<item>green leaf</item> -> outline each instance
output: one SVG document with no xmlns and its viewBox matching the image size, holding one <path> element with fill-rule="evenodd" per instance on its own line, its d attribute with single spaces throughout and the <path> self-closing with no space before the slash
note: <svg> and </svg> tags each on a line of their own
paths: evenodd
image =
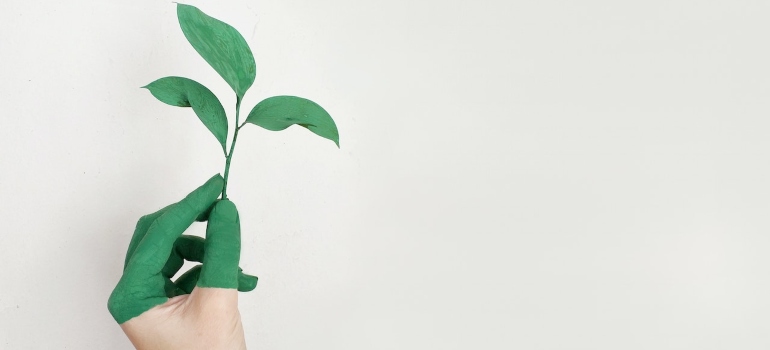
<svg viewBox="0 0 770 350">
<path fill-rule="evenodd" d="M 252 110 L 247 117 L 246 122 L 260 126 L 268 130 L 277 131 L 283 130 L 294 124 L 302 126 L 314 133 L 320 136 L 333 141 L 339 148 L 339 135 L 338 130 L 334 121 L 331 117 L 321 106 L 310 100 L 293 96 L 275 96 L 266 99 L 258 103 Z"/>
<path fill-rule="evenodd" d="M 177 11 L 178 19 L 184 35 L 197 52 L 213 67 L 241 98 L 251 86 L 255 80 L 256 68 L 255 60 L 249 47 L 242 35 L 234 28 L 223 22 L 207 15 L 194 6 L 178 4 Z"/>
<path fill-rule="evenodd" d="M 228 126 L 226 114 L 222 105 L 218 99 L 209 89 L 197 82 L 187 78 L 171 76 L 159 79 L 142 88 L 146 88 L 160 101 L 173 106 L 184 107 L 191 107 L 202 122 L 209 129 L 219 142 L 224 150 L 228 131 Z"/>
</svg>

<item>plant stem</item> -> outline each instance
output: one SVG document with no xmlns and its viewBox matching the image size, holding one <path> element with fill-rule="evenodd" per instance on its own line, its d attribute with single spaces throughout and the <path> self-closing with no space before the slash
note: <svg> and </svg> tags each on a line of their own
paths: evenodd
<svg viewBox="0 0 770 350">
<path fill-rule="evenodd" d="M 225 200 L 227 199 L 227 187 L 231 162 L 239 130 L 240 130 L 239 121 L 239 114 L 241 101 L 241 97 L 237 97 L 236 106 L 236 114 L 235 129 L 229 153 L 226 156 L 226 161 L 224 175 L 224 186 L 222 192 L 222 199 Z"/>
</svg>

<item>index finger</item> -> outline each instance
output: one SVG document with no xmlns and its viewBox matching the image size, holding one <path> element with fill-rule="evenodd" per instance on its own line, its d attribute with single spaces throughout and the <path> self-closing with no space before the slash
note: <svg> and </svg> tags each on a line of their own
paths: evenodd
<svg viewBox="0 0 770 350">
<path fill-rule="evenodd" d="M 200 187 L 195 190 L 178 203 L 172 205 L 151 224 L 146 234 L 137 247 L 127 267 L 138 266 L 144 271 L 151 275 L 160 273 L 172 251 L 175 240 L 192 224 L 199 215 L 207 210 L 217 199 L 221 193 L 224 182 L 223 178 L 217 174 Z"/>
</svg>

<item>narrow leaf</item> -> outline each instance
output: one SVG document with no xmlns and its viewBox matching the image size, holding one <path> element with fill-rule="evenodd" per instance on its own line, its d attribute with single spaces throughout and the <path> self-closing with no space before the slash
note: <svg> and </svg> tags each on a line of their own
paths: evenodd
<svg viewBox="0 0 770 350">
<path fill-rule="evenodd" d="M 194 6 L 178 4 L 177 11 L 178 19 L 182 30 L 186 38 L 194 48 L 222 77 L 232 88 L 240 99 L 253 84 L 255 79 L 256 69 L 255 60 L 247 43 L 241 34 L 233 27 L 219 20 L 207 15 Z"/>
<path fill-rule="evenodd" d="M 157 99 L 169 105 L 181 107 L 191 107 L 198 117 L 217 139 L 224 150 L 228 131 L 227 117 L 224 109 L 217 97 L 207 88 L 199 83 L 190 79 L 172 76 L 159 79 L 145 86 Z"/>
<path fill-rule="evenodd" d="M 310 100 L 293 96 L 275 96 L 266 99 L 258 103 L 252 110 L 247 117 L 246 122 L 258 125 L 268 130 L 277 131 L 283 130 L 294 124 L 302 126 L 314 133 L 320 136 L 333 141 L 339 148 L 339 135 L 338 130 L 334 121 L 331 117 L 321 106 Z"/>
</svg>

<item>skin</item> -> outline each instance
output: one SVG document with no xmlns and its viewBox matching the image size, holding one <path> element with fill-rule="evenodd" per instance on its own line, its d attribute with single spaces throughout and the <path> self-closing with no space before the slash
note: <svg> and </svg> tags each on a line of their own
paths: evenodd
<svg viewBox="0 0 770 350">
<path fill-rule="evenodd" d="M 240 254 L 240 228 L 238 211 L 230 200 L 217 200 L 224 183 L 222 176 L 216 175 L 179 202 L 139 219 L 126 256 L 123 275 L 109 298 L 108 309 L 137 349 L 245 349 L 244 333 L 238 308 L 238 291 L 250 291 L 256 287 L 257 277 L 244 274 L 238 266 Z M 208 221 L 206 239 L 181 235 L 195 220 Z M 175 280 L 171 280 L 181 267 L 184 260 L 203 262 Z"/>
<path fill-rule="evenodd" d="M 172 298 L 164 304 L 153 308 L 121 325 L 122 329 L 137 349 L 246 349 L 244 333 L 238 308 L 238 295 L 236 289 L 206 288 L 195 288 L 190 295 L 183 295 Z"/>
</svg>

